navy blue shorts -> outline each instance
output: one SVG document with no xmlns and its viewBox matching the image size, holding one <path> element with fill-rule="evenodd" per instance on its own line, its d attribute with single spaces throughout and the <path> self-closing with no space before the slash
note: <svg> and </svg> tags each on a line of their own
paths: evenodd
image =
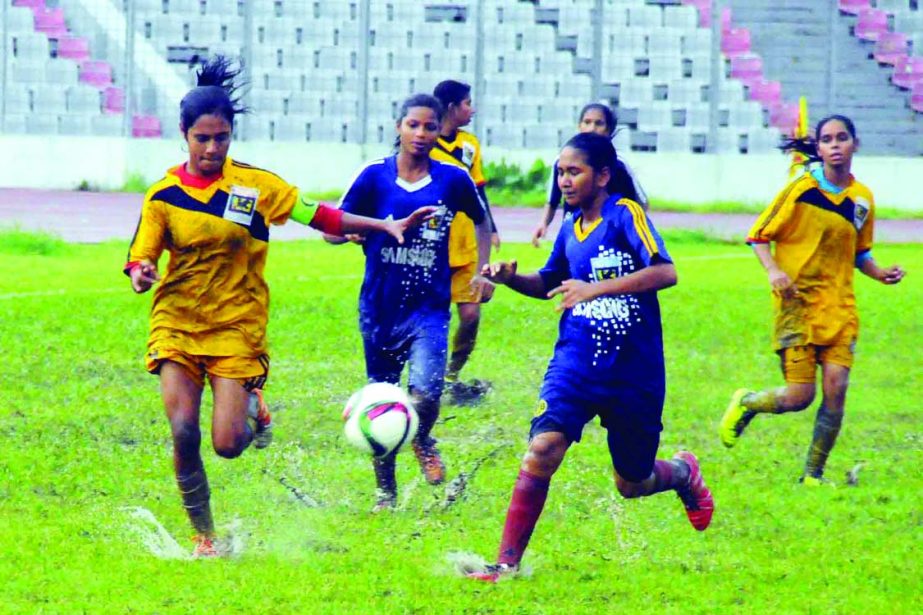
<svg viewBox="0 0 923 615">
<path fill-rule="evenodd" d="M 362 327 L 362 333 L 366 364 L 367 376 L 370 382 L 387 382 L 399 385 L 404 365 L 408 363 L 408 387 L 410 391 L 419 393 L 430 399 L 440 399 L 443 390 L 447 356 L 448 336 L 448 321 L 444 318 L 431 318 L 418 319 L 409 331 L 386 335 L 379 330 L 374 332 Z"/>
<path fill-rule="evenodd" d="M 550 372 L 546 375 L 540 394 L 539 406 L 531 423 L 530 438 L 549 432 L 562 432 L 571 443 L 580 441 L 584 426 L 596 416 L 600 416 L 600 423 L 607 431 L 607 441 L 611 459 L 616 472 L 625 480 L 637 482 L 647 479 L 653 470 L 659 443 L 664 395 L 663 390 L 649 391 L 627 384 L 596 386 L 573 382 L 562 375 L 555 375 Z"/>
</svg>

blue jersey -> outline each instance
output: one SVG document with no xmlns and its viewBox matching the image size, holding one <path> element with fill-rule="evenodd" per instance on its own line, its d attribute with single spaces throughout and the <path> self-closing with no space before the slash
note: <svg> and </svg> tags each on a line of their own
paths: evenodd
<svg viewBox="0 0 923 615">
<path fill-rule="evenodd" d="M 362 169 L 343 196 L 340 207 L 344 212 L 382 219 L 406 217 L 420 207 L 435 206 L 439 208 L 435 216 L 420 226 L 405 232 L 403 245 L 385 232 L 370 232 L 364 244 L 366 259 L 365 275 L 360 294 L 359 307 L 363 330 L 374 337 L 399 335 L 413 329 L 414 322 L 421 317 L 449 320 L 451 274 L 448 257 L 449 227 L 457 211 L 462 211 L 478 225 L 484 218 L 484 211 L 473 182 L 465 169 L 452 165 L 430 160 L 430 174 L 412 184 L 398 177 L 396 155 L 371 162 Z"/>
<path fill-rule="evenodd" d="M 661 321 L 656 291 L 633 294 L 601 296 L 564 311 L 559 324 L 559 334 L 549 368 L 577 385 L 584 383 L 595 390 L 608 385 L 627 384 L 650 390 L 663 390 L 665 383 Z M 573 219 L 566 219 L 548 261 L 540 274 L 548 291 L 568 278 L 593 283 L 629 274 L 657 262 L 672 262 L 660 237 L 638 204 L 616 195 L 609 198 L 602 207 L 600 220 L 587 232 L 580 229 L 582 215 L 578 212 Z"/>
</svg>

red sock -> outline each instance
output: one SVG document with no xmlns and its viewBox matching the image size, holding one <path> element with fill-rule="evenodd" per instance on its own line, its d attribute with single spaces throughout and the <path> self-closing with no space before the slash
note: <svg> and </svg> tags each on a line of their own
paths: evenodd
<svg viewBox="0 0 923 615">
<path fill-rule="evenodd" d="M 550 479 L 542 478 L 521 470 L 518 476 L 513 492 L 508 510 L 498 557 L 498 563 L 518 565 L 529 542 L 531 535 L 543 509 L 549 488 Z"/>
</svg>

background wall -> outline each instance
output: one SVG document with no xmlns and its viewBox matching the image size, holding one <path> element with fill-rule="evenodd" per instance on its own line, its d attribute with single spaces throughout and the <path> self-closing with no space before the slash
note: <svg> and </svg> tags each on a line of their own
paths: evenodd
<svg viewBox="0 0 923 615">
<path fill-rule="evenodd" d="M 0 140 L 0 187 L 18 187 L 52 189 L 74 189 L 83 182 L 103 190 L 118 190 L 131 175 L 139 174 L 149 182 L 159 179 L 167 168 L 186 159 L 182 140 L 146 140 L 117 138 L 1 135 Z M 786 182 L 789 158 L 780 154 L 710 155 L 629 152 L 624 158 L 638 174 L 651 199 L 703 204 L 721 201 L 764 203 L 773 198 Z M 232 145 L 231 157 L 271 170 L 305 190 L 315 191 L 342 190 L 365 161 L 389 153 L 378 145 L 239 142 Z M 910 211 L 923 211 L 923 158 L 909 158 L 862 156 L 861 151 L 854 163 L 854 174 L 874 191 L 877 205 Z M 551 162 L 557 153 L 553 150 L 485 148 L 485 160 L 498 161 L 503 158 L 527 168 L 538 158 Z"/>
</svg>

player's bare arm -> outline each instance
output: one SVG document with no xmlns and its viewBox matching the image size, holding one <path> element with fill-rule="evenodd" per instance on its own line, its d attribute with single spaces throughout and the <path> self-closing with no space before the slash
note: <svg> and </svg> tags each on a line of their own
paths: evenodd
<svg viewBox="0 0 923 615">
<path fill-rule="evenodd" d="M 549 298 L 559 295 L 563 298 L 556 308 L 560 310 L 571 308 L 579 303 L 591 300 L 600 296 L 648 292 L 661 290 L 677 284 L 677 277 L 675 267 L 672 263 L 657 263 L 625 276 L 592 283 L 573 279 L 566 280 L 560 285 L 547 293 Z"/>
</svg>

